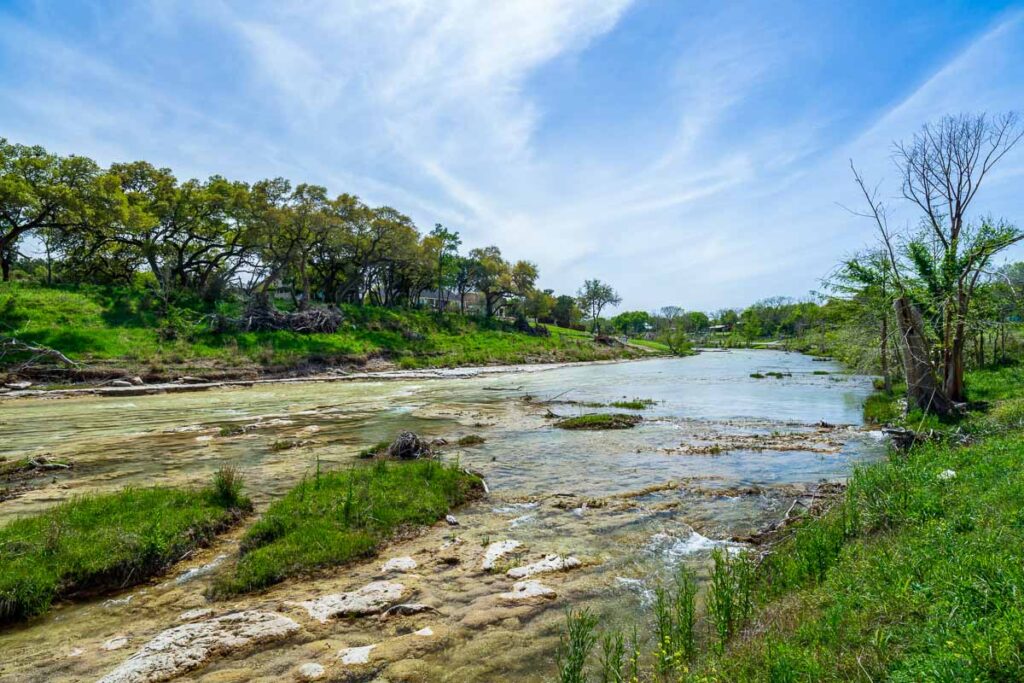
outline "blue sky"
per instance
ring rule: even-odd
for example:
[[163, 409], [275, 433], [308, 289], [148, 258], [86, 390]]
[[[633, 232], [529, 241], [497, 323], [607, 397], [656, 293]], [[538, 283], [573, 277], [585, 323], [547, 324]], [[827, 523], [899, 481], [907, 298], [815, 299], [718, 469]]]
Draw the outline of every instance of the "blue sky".
[[[650, 309], [668, 304], [710, 310], [774, 295], [803, 296], [844, 256], [872, 240], [871, 226], [840, 208], [858, 201], [848, 167], [850, 158], [891, 197], [899, 191], [890, 157], [892, 143], [944, 113], [1024, 110], [1024, 4], [1003, 2], [692, 2], [681, 0], [403, 0], [289, 3], [252, 1], [0, 2], [0, 137], [109, 162], [142, 158], [174, 169], [181, 178], [217, 174], [248, 180], [280, 175], [359, 195], [371, 204], [390, 204], [411, 215], [424, 230], [438, 221], [462, 233], [466, 247], [497, 243], [508, 256], [537, 261], [543, 286], [572, 293], [585, 278], [600, 277], [621, 291], [625, 308]], [[1006, 158], [979, 197], [977, 209], [1024, 224], [1024, 146]], [[897, 222], [916, 220], [893, 199]]]

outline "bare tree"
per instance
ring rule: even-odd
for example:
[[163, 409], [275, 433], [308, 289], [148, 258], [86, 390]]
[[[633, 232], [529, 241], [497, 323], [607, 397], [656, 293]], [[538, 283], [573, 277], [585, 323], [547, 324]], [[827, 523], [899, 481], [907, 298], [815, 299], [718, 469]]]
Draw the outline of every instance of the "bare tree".
[[924, 125], [909, 143], [898, 143], [895, 149], [895, 161], [902, 175], [902, 195], [920, 208], [936, 248], [932, 257], [923, 247], [910, 252], [918, 271], [935, 272], [934, 282], [927, 282], [941, 318], [941, 350], [945, 393], [953, 401], [965, 401], [963, 352], [966, 345], [966, 325], [970, 302], [980, 275], [994, 254], [1024, 238], [1024, 234], [1005, 223], [988, 221], [973, 230], [967, 220], [967, 212], [989, 172], [1024, 136], [1018, 113], [1011, 112], [994, 117], [985, 114], [946, 116], [937, 122]]

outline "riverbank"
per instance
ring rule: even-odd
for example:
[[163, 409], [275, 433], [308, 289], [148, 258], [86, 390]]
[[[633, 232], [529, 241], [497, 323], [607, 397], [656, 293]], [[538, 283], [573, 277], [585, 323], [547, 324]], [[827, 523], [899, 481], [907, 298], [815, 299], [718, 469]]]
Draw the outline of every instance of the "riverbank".
[[501, 320], [419, 310], [386, 309], [369, 306], [342, 306], [343, 323], [335, 333], [299, 333], [282, 330], [258, 332], [218, 331], [215, 319], [232, 311], [196, 308], [178, 311], [170, 318], [157, 316], [147, 294], [135, 289], [88, 287], [49, 287], [0, 283], [0, 332], [26, 342], [59, 351], [78, 364], [74, 368], [47, 363], [19, 367], [29, 357], [9, 355], [0, 370], [7, 373], [6, 383], [32, 382], [50, 387], [138, 380], [147, 384], [169, 384], [184, 377], [216, 382], [307, 377], [338, 372], [342, 373], [626, 359], [668, 354], [668, 348], [650, 342], [642, 346], [599, 341], [579, 331], [545, 325], [540, 334], [528, 334]]

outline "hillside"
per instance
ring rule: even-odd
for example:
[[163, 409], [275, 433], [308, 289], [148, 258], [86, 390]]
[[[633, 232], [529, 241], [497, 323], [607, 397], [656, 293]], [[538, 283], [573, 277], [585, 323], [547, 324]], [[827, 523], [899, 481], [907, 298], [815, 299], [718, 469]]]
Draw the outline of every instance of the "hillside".
[[[305, 334], [286, 331], [248, 332], [214, 332], [216, 316], [239, 315], [239, 304], [219, 304], [215, 310], [198, 305], [175, 309], [165, 317], [157, 315], [158, 301], [140, 289], [83, 286], [47, 287], [13, 283], [0, 284], [0, 334], [58, 350], [83, 366], [75, 371], [60, 371], [52, 366], [18, 371], [19, 376], [56, 381], [92, 380], [138, 374], [147, 381], [169, 380], [185, 375], [220, 378], [305, 374], [333, 367], [366, 369], [447, 367], [504, 364], [589, 361], [643, 357], [663, 350], [602, 345], [584, 333], [547, 325], [549, 336], [535, 336], [516, 331], [511, 325], [500, 320], [418, 310], [388, 309], [369, 306], [341, 305], [344, 320], [338, 332]], [[12, 371], [25, 357], [0, 358], [0, 370]]]

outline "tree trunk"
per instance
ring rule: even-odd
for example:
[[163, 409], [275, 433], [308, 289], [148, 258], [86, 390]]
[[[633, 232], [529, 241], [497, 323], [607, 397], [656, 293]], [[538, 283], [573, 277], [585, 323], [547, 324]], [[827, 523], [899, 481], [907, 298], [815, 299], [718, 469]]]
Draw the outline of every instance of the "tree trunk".
[[883, 380], [883, 387], [885, 392], [890, 392], [892, 388], [892, 382], [891, 373], [889, 367], [889, 362], [887, 346], [888, 344], [888, 315], [883, 311], [880, 334], [880, 345], [879, 345], [881, 369]]
[[931, 361], [931, 353], [930, 344], [924, 334], [924, 325], [919, 309], [905, 297], [899, 297], [893, 303], [901, 342], [907, 386], [909, 408], [916, 408], [942, 416], [949, 416], [953, 410], [952, 404], [937, 381]]
[[955, 322], [952, 323], [952, 339], [944, 358], [944, 388], [947, 398], [954, 402], [962, 402], [966, 401], [964, 381], [964, 352], [966, 344], [966, 331], [965, 327], [966, 307], [966, 295], [961, 292], [958, 298], [958, 308]]

